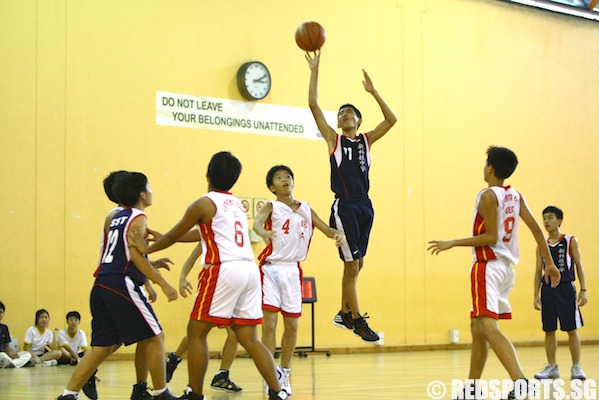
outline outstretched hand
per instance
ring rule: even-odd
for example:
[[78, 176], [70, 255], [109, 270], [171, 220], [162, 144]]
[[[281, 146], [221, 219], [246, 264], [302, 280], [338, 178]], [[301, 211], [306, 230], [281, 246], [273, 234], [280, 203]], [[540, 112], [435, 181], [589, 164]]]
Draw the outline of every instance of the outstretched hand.
[[305, 57], [308, 62], [310, 69], [317, 69], [319, 66], [320, 53], [320, 49], [315, 51], [314, 51], [312, 56], [309, 52], [306, 52]]
[[427, 249], [428, 252], [430, 250], [432, 255], [434, 255], [438, 254], [442, 251], [448, 250], [449, 249], [453, 247], [452, 242], [450, 241], [430, 241], [428, 242], [429, 246]]
[[168, 258], [161, 258], [151, 262], [152, 264], [156, 269], [163, 268], [169, 271], [170, 271], [170, 266], [167, 264], [169, 263], [174, 265], [174, 263]]
[[148, 238], [147, 237], [148, 242], [154, 242], [159, 239], [163, 236], [163, 234], [157, 231], [147, 228]]
[[367, 92], [372, 93], [375, 91], [374, 86], [367, 72], [363, 69], [362, 69], [364, 76], [364, 80], [362, 81], [364, 88]]
[[191, 283], [185, 278], [181, 277], [180, 279], [179, 286], [179, 293], [180, 293], [182, 297], [187, 298], [187, 296], [193, 294], [193, 289], [194, 289]]

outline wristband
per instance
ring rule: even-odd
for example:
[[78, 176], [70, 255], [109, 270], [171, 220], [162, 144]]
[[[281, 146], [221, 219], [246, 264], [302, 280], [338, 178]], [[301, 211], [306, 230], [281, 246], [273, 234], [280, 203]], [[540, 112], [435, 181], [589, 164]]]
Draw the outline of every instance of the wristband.
[[582, 291], [586, 292], [586, 289], [580, 289], [581, 292], [584, 292]]

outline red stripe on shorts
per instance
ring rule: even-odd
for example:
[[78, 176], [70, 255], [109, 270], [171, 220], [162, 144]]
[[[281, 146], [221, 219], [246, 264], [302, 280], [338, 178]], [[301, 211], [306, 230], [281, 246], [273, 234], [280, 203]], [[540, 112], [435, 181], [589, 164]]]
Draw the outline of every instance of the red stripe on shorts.
[[220, 268], [220, 264], [215, 264], [202, 270], [199, 277], [198, 292], [190, 317], [191, 319], [198, 320], [208, 320], [210, 308], [213, 298]]

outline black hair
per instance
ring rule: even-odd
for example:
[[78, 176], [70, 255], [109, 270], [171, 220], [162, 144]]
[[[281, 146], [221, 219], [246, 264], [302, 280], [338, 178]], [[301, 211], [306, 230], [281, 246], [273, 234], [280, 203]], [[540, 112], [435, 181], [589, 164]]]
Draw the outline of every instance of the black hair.
[[273, 180], [274, 176], [278, 171], [283, 170], [287, 172], [292, 177], [290, 178], [294, 178], [294, 174], [290, 168], [284, 165], [276, 165], [269, 170], [266, 176], [266, 184], [270, 191], [270, 186], [273, 185]]
[[114, 171], [112, 172], [103, 180], [103, 184], [104, 190], [108, 198], [113, 202], [118, 204], [119, 202], [117, 198], [115, 196], [113, 190], [113, 185], [116, 177], [123, 174], [127, 172], [128, 171], [121, 170], [119, 171]]
[[79, 320], [81, 320], [81, 317], [79, 312], [75, 311], [71, 311], [66, 314], [66, 321], [67, 319], [67, 322], [70, 317], [74, 317], [78, 319]]
[[49, 318], [50, 317], [49, 312], [45, 309], [40, 309], [36, 311], [35, 321], [34, 325], [37, 326], [38, 320], [41, 316], [43, 313], [47, 314]]
[[5, 307], [4, 302], [3, 304], [0, 300], [0, 309], [3, 311], [5, 311]]
[[133, 207], [139, 200], [140, 193], [147, 191], [147, 185], [148, 181], [146, 176], [142, 173], [138, 172], [126, 172], [115, 177], [113, 186], [112, 187], [113, 192], [119, 203], [127, 207]]
[[349, 103], [345, 103], [347, 104], [344, 104], [339, 107], [338, 114], [343, 108], [347, 108], [348, 107], [353, 109], [359, 119], [363, 118], [362, 117], [361, 112], [353, 105]]
[[559, 208], [555, 206], [548, 206], [543, 210], [542, 214], [551, 213], [555, 214], [556, 218], [562, 220], [563, 220], [563, 211]]
[[208, 168], [207, 175], [211, 185], [214, 189], [222, 191], [229, 191], [237, 181], [242, 170], [242, 166], [239, 160], [229, 152], [223, 151], [213, 155], [209, 163]]
[[490, 146], [487, 150], [487, 166], [493, 166], [495, 172], [495, 176], [501, 179], [505, 179], [510, 177], [518, 164], [518, 160], [516, 154], [512, 151], [504, 147]]

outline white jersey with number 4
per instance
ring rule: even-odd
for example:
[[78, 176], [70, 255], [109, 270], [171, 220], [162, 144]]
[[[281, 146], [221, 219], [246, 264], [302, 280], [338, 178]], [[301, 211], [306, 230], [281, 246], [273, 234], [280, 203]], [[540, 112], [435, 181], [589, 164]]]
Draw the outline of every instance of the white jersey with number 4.
[[271, 218], [265, 225], [265, 230], [270, 230], [275, 232], [276, 236], [263, 251], [259, 257], [260, 263], [295, 262], [300, 262], [306, 259], [313, 231], [312, 213], [309, 204], [305, 202], [295, 202], [300, 204], [295, 211], [285, 203], [278, 201], [273, 201]]
[[199, 228], [201, 236], [202, 251], [202, 264], [206, 266], [231, 261], [243, 260], [254, 261], [254, 257], [249, 238], [248, 222], [246, 214], [243, 207], [238, 199], [230, 193], [215, 191], [211, 191], [204, 196], [211, 200], [216, 205], [216, 212], [212, 219], [208, 222], [199, 224]]
[[[520, 211], [520, 195], [515, 189], [510, 186], [493, 186], [488, 188], [493, 191], [497, 199], [498, 211], [497, 219], [498, 239], [495, 244], [487, 246], [473, 248], [474, 261], [484, 261], [502, 258], [517, 266], [519, 260], [518, 235], [518, 230]], [[479, 213], [478, 209], [482, 193], [488, 189], [483, 189], [477, 196], [474, 217], [473, 236], [477, 236], [486, 232], [485, 222]]]

